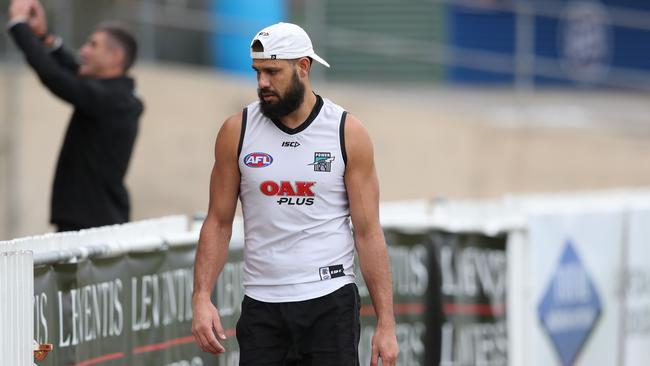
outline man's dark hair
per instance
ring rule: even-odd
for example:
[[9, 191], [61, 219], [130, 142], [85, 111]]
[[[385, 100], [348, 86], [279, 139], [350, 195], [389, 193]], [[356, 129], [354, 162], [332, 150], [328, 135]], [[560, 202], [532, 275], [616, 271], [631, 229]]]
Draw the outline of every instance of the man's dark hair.
[[124, 50], [124, 58], [123, 67], [125, 73], [132, 67], [137, 57], [137, 42], [131, 32], [119, 24], [111, 23], [101, 23], [96, 29], [96, 31], [104, 32]]
[[263, 52], [264, 50], [263, 44], [262, 44], [260, 40], [255, 40], [251, 46], [252, 51], [255, 52]]

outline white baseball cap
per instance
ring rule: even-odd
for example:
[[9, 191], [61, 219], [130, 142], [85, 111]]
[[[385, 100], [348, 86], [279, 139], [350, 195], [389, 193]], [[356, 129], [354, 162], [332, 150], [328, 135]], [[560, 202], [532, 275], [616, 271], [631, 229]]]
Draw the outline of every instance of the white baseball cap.
[[[303, 57], [309, 57], [327, 67], [331, 67], [328, 63], [314, 52], [311, 40], [303, 28], [294, 24], [281, 22], [267, 27], [257, 33], [251, 42], [251, 49], [250, 53], [252, 59], [297, 59]], [[260, 42], [264, 50], [259, 52], [254, 52], [252, 47], [256, 40]]]

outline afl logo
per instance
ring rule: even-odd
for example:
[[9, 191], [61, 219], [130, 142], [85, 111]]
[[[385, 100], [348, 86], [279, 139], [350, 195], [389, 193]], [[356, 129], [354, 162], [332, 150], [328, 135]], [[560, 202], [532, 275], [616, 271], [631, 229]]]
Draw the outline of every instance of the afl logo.
[[249, 167], [256, 168], [261, 168], [266, 167], [272, 164], [273, 160], [272, 156], [266, 153], [259, 152], [255, 152], [249, 154], [245, 156], [244, 161], [245, 165]]

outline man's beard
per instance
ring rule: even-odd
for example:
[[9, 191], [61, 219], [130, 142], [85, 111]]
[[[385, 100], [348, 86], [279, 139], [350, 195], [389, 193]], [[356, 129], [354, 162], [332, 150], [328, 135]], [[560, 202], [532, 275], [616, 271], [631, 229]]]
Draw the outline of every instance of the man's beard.
[[[302, 104], [304, 100], [304, 96], [305, 88], [304, 84], [300, 82], [297, 73], [294, 73], [290, 86], [283, 96], [281, 96], [267, 88], [262, 89], [258, 88], [258, 98], [259, 96], [261, 110], [263, 115], [271, 119], [279, 119], [297, 110]], [[272, 94], [278, 99], [276, 103], [266, 102], [263, 97], [263, 94]]]

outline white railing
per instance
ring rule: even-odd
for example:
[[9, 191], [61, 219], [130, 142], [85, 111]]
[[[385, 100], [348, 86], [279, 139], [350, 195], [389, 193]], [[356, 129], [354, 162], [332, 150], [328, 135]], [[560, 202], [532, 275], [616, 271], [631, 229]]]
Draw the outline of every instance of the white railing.
[[177, 243], [196, 242], [199, 233], [189, 230], [189, 222], [186, 216], [172, 216], [161, 218], [73, 232], [49, 234], [6, 241], [0, 241], [0, 364], [15, 366], [34, 366], [34, 265], [62, 262], [75, 262], [91, 256], [116, 254], [133, 250], [157, 249]]
[[33, 366], [33, 292], [33, 259], [31, 251], [9, 251], [3, 252], [0, 246], [0, 354], [2, 364], [17, 366]]

